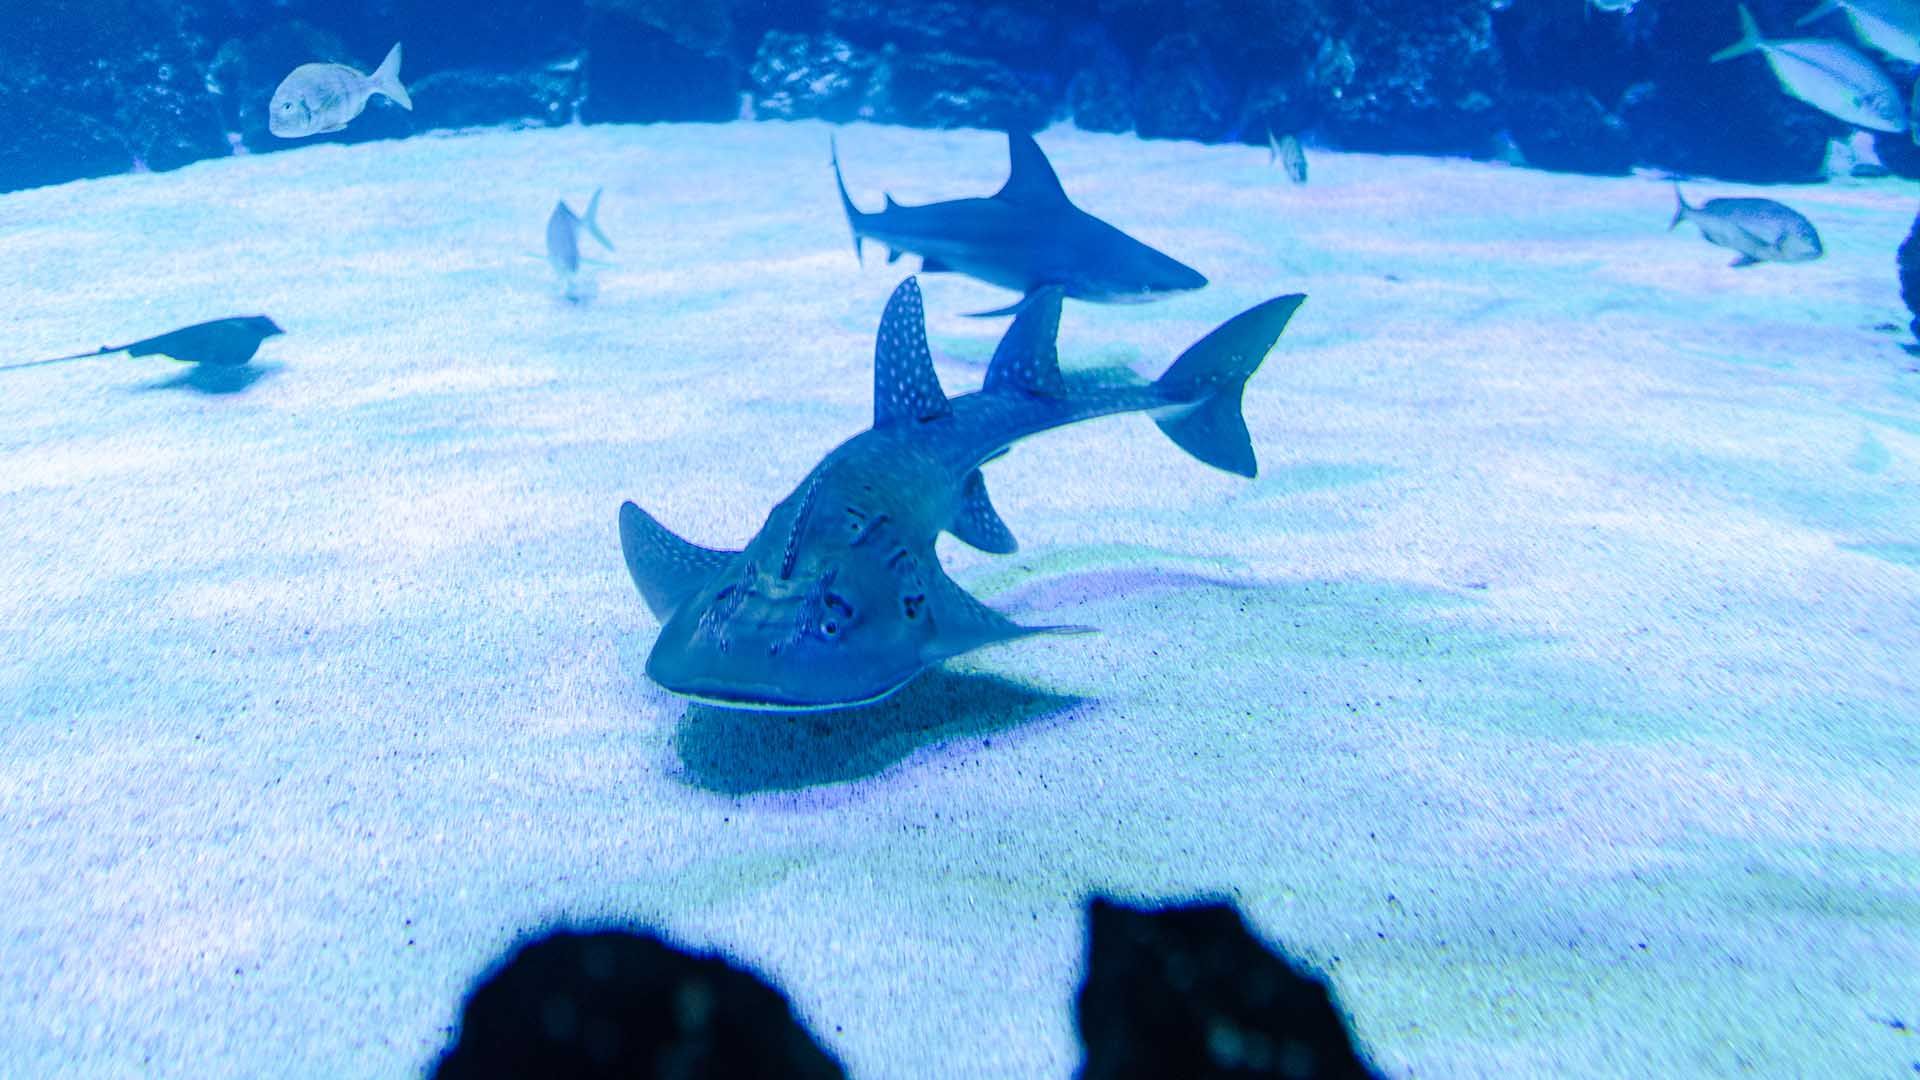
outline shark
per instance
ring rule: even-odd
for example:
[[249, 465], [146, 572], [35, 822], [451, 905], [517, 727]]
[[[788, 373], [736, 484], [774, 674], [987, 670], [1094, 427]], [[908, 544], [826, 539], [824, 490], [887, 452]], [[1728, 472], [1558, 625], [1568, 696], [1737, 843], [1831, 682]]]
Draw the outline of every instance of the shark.
[[646, 663], [647, 676], [674, 695], [726, 708], [769, 711], [834, 709], [879, 702], [929, 668], [971, 651], [1042, 634], [1082, 631], [1083, 627], [1019, 625], [968, 593], [943, 570], [934, 546], [943, 531], [986, 553], [1011, 553], [1018, 544], [989, 498], [982, 467], [1028, 436], [1098, 417], [1143, 411], [1181, 448], [1205, 464], [1251, 479], [1258, 467], [1242, 411], [1243, 389], [1306, 297], [1279, 296], [1240, 313], [1191, 346], [1154, 382], [1126, 372], [1061, 372], [1057, 336], [1064, 288], [1043, 286], [1017, 316], [995, 349], [980, 390], [949, 399], [938, 380], [928, 348], [920, 288], [910, 276], [891, 295], [880, 322], [875, 350], [873, 426], [833, 449], [770, 514], [743, 550], [703, 548], [673, 533], [631, 500], [619, 509], [619, 533], [626, 567], [645, 605], [662, 624]]
[[1204, 287], [1208, 280], [1195, 270], [1078, 208], [1067, 196], [1051, 164], [1030, 134], [1008, 130], [1010, 176], [995, 196], [904, 206], [887, 196], [881, 212], [862, 212], [850, 199], [840, 167], [836, 142], [830, 138], [830, 154], [839, 195], [853, 234], [856, 257], [864, 263], [863, 240], [870, 239], [886, 246], [890, 263], [906, 251], [921, 256], [921, 273], [955, 272], [1022, 293], [1023, 299], [1007, 307], [973, 314], [986, 318], [1016, 313], [1041, 289], [1057, 286], [1068, 298], [1107, 303], [1144, 302]]

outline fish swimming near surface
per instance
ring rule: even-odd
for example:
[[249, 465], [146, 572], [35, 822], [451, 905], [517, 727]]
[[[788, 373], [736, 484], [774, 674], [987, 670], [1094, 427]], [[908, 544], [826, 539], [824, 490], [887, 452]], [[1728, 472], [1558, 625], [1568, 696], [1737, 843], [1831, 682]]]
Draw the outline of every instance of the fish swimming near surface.
[[1229, 320], [1186, 351], [1156, 382], [1121, 385], [1098, 376], [1062, 375], [1055, 344], [1064, 289], [1042, 286], [1020, 312], [993, 354], [982, 390], [949, 400], [940, 386], [927, 345], [919, 287], [910, 277], [895, 290], [882, 316], [875, 353], [873, 426], [830, 452], [773, 511], [743, 551], [704, 548], [676, 536], [631, 501], [619, 509], [620, 534], [626, 565], [646, 605], [663, 624], [646, 664], [648, 676], [673, 693], [720, 706], [760, 710], [826, 709], [871, 703], [892, 694], [926, 668], [972, 650], [1033, 635], [1080, 628], [1020, 626], [979, 601], [944, 574], [934, 544], [942, 530], [987, 553], [1011, 553], [1017, 543], [989, 500], [981, 468], [1022, 438], [1085, 419], [1145, 411], [1176, 444], [1206, 464], [1251, 478], [1257, 465], [1240, 407], [1244, 387], [1305, 297], [1296, 294], [1269, 300]]
[[307, 63], [295, 68], [276, 88], [269, 105], [269, 131], [280, 138], [297, 138], [340, 131], [363, 111], [372, 94], [384, 95], [405, 109], [412, 110], [410, 95], [400, 81], [401, 45], [396, 42], [376, 71], [366, 76], [350, 66], [334, 63]]
[[1920, 64], [1920, 3], [1915, 0], [1824, 0], [1795, 24], [1803, 27], [1835, 12], [1844, 14], [1859, 39], [1869, 46], [1889, 56], [1910, 64]]
[[1895, 84], [1877, 65], [1844, 42], [1820, 39], [1768, 40], [1762, 36], [1750, 11], [1744, 4], [1738, 8], [1743, 32], [1741, 40], [1710, 57], [1716, 63], [1757, 51], [1763, 54], [1786, 93], [1847, 123], [1872, 130], [1899, 133], [1909, 130], [1908, 108]]
[[94, 351], [12, 365], [2, 370], [50, 364], [120, 352], [136, 357], [159, 355], [181, 362], [210, 367], [234, 368], [250, 363], [264, 339], [285, 333], [280, 326], [266, 315], [223, 318], [195, 324], [123, 345], [104, 346]]
[[1684, 221], [1692, 221], [1709, 242], [1733, 250], [1740, 255], [1731, 265], [1740, 268], [1760, 262], [1804, 262], [1819, 258], [1823, 253], [1822, 243], [1813, 224], [1796, 211], [1776, 201], [1758, 198], [1715, 198], [1698, 207], [1688, 204], [1677, 183], [1674, 188], [1677, 208], [1669, 227], [1670, 232]]
[[1270, 128], [1267, 133], [1270, 152], [1269, 164], [1280, 163], [1291, 180], [1297, 184], [1305, 184], [1308, 179], [1308, 165], [1303, 146], [1295, 136], [1291, 135], [1276, 140]]
[[578, 236], [583, 229], [610, 252], [615, 248], [601, 230], [597, 221], [597, 213], [603, 189], [596, 189], [591, 197], [584, 217], [575, 214], [564, 201], [558, 202], [548, 220], [546, 231], [547, 260], [566, 287], [568, 298], [577, 298], [574, 288], [581, 261]]
[[850, 199], [841, 174], [836, 145], [831, 146], [833, 170], [859, 258], [864, 238], [886, 245], [891, 263], [904, 251], [922, 256], [922, 272], [957, 272], [1022, 293], [1026, 299], [1001, 309], [975, 314], [984, 317], [1012, 314], [1041, 289], [1054, 285], [1070, 298], [1109, 303], [1141, 302], [1203, 287], [1208, 282], [1202, 274], [1077, 208], [1067, 196], [1048, 160], [1030, 134], [1009, 130], [1010, 176], [995, 196], [902, 207], [888, 195], [883, 211], [861, 213]]

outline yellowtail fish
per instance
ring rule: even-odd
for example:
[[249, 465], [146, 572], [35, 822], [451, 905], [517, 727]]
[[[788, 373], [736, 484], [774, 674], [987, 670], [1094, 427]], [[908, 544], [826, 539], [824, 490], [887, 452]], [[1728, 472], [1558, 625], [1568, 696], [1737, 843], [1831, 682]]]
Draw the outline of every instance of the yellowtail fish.
[[278, 137], [291, 139], [339, 131], [362, 112], [372, 94], [383, 94], [405, 109], [412, 110], [411, 98], [399, 79], [401, 45], [396, 43], [372, 75], [365, 75], [350, 66], [332, 63], [307, 63], [295, 68], [276, 89], [269, 105], [269, 130]]
[[1884, 54], [1911, 64], [1920, 64], [1920, 4], [1912, 0], [1825, 0], [1801, 19], [1795, 25], [1804, 26], [1836, 12], [1843, 13], [1861, 41]]
[[1813, 39], [1771, 41], [1763, 37], [1745, 4], [1739, 7], [1743, 33], [1741, 40], [1710, 57], [1716, 63], [1757, 51], [1763, 54], [1786, 93], [1847, 123], [1872, 130], [1900, 133], [1908, 130], [1908, 109], [1896, 85], [1878, 66], [1850, 46], [1838, 41]]

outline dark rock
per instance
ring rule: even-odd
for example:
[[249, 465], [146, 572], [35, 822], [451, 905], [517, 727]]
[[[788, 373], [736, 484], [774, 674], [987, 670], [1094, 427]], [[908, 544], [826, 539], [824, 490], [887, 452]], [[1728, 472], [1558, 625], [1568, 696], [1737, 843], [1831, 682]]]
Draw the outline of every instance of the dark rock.
[[992, 60], [1015, 67], [1045, 69], [1058, 63], [1059, 23], [1044, 5], [984, 4], [960, 0], [827, 0], [823, 21], [829, 30], [869, 49], [896, 48], [908, 53], [947, 54]]
[[1179, 138], [1216, 141], [1226, 134], [1233, 116], [1231, 95], [1204, 47], [1193, 34], [1176, 34], [1159, 41], [1146, 55], [1134, 94], [1135, 128], [1141, 136], [1153, 138]]
[[1626, 175], [1634, 163], [1632, 141], [1624, 123], [1585, 91], [1568, 87], [1557, 91], [1513, 90], [1507, 103], [1512, 138], [1528, 166], [1558, 171], [1613, 175]]
[[841, 1077], [844, 1071], [796, 1020], [784, 995], [754, 975], [713, 956], [685, 953], [649, 936], [616, 930], [582, 933], [559, 930], [523, 946], [505, 964], [483, 978], [468, 996], [456, 1042], [440, 1061], [435, 1075], [441, 1080], [540, 1077], [544, 1078]]
[[1210, 904], [1137, 911], [1097, 897], [1090, 903], [1087, 973], [1076, 1000], [1076, 1022], [1086, 1054], [1079, 1080], [1147, 1080], [1151, 1078], [1282, 1077], [1304, 1080], [1372, 1077], [1325, 983], [1305, 973], [1254, 938], [1232, 905]]
[[[44, 0], [8, 8], [7, 43], [0, 47], [0, 83], [33, 92], [46, 100], [29, 112], [47, 110], [70, 130], [77, 128], [71, 114], [82, 114], [116, 135], [130, 163], [162, 171], [231, 151], [203, 86], [208, 43], [186, 30], [183, 9], [135, 0]], [[107, 157], [104, 139], [80, 133], [87, 146], [85, 166], [77, 158], [62, 180], [95, 170]], [[9, 112], [8, 140], [21, 137], [21, 117]], [[68, 161], [69, 154], [55, 152], [48, 162]], [[29, 132], [26, 142], [39, 141]]]
[[106, 123], [95, 116], [66, 107], [51, 90], [51, 83], [33, 72], [9, 71], [0, 85], [0, 114], [7, 117], [10, 130], [0, 141], [0, 192], [22, 189], [126, 172], [133, 165], [133, 155], [122, 138]]
[[1908, 134], [1874, 133], [1872, 141], [1874, 155], [1889, 172], [1908, 179], [1920, 179], [1920, 148]]
[[1628, 86], [1645, 76], [1643, 51], [1654, 23], [1652, 2], [1626, 14], [1602, 14], [1583, 4], [1513, 3], [1492, 14], [1492, 25], [1503, 59], [1508, 82], [1513, 88], [1551, 94], [1580, 89], [1601, 102], [1617, 102]]
[[223, 9], [208, 22], [222, 38], [255, 36], [287, 22], [303, 23], [341, 40], [353, 58], [376, 65], [396, 41], [404, 45], [403, 81], [411, 88], [415, 80], [440, 71], [482, 68], [500, 70], [537, 68], [558, 58], [578, 54], [584, 34], [586, 11], [584, 0], [489, 0], [485, 3], [450, 5], [443, 0], [273, 0], [272, 4], [248, 0], [210, 0], [209, 5]]
[[[1828, 137], [1846, 129], [1782, 92], [1763, 59], [1755, 56], [1713, 65], [1707, 57], [1739, 37], [1735, 0], [1704, 0], [1685, 4], [1641, 4], [1627, 15], [1605, 15], [1573, 5], [1513, 4], [1493, 17], [1509, 79], [1519, 89], [1557, 96], [1583, 89], [1622, 123], [1631, 162], [1676, 171], [1755, 181], [1809, 180], [1819, 175]], [[1508, 102], [1515, 113], [1533, 109], [1531, 120], [1515, 115], [1511, 132], [1521, 147], [1555, 141], [1549, 132], [1531, 131], [1537, 121], [1555, 127], [1569, 119], [1567, 98], [1559, 109], [1543, 110], [1540, 101], [1517, 94]], [[1783, 32], [1802, 11], [1784, 0], [1758, 0], [1751, 5], [1763, 27]]]
[[1396, 0], [1354, 0], [1341, 37], [1331, 41], [1316, 59], [1314, 76], [1323, 96], [1325, 130], [1341, 147], [1359, 150], [1437, 153], [1485, 153], [1504, 123], [1498, 103], [1504, 91], [1501, 60], [1486, 5], [1462, 3], [1406, 6]]
[[587, 94], [581, 112], [585, 122], [725, 121], [738, 117], [744, 80], [738, 64], [724, 52], [703, 50], [688, 44], [691, 29], [675, 34], [618, 12], [598, 10], [591, 14], [588, 32]]
[[1073, 32], [1068, 39], [1065, 51], [1076, 67], [1065, 90], [1067, 112], [1082, 130], [1105, 132], [1124, 132], [1133, 129], [1131, 64], [1102, 27], [1087, 25]]
[[1679, 173], [1758, 182], [1807, 182], [1821, 179], [1829, 141], [1848, 132], [1845, 126], [1779, 93], [1776, 87], [1754, 83], [1727, 65], [1696, 72], [1691, 78], [1643, 84], [1628, 90], [1620, 111], [1639, 163]]
[[1243, 85], [1291, 81], [1304, 78], [1321, 42], [1327, 39], [1336, 24], [1329, 10], [1329, 0], [1185, 0], [1186, 14], [1183, 25], [1196, 34], [1230, 84]]
[[916, 126], [940, 128], [970, 127], [1035, 131], [1049, 124], [1060, 94], [1052, 79], [1045, 74], [1016, 70], [998, 62], [943, 53], [923, 54], [900, 53], [891, 55], [874, 83], [874, 96], [883, 102], [876, 107], [876, 119]]
[[617, 21], [626, 21], [658, 31], [688, 51], [701, 54], [713, 54], [725, 51], [734, 37], [736, 9], [741, 0], [587, 0], [593, 23], [610, 16]]
[[1897, 259], [1902, 299], [1914, 318], [1910, 324], [1910, 331], [1920, 339], [1920, 215], [1916, 220], [1907, 237], [1898, 250]]
[[409, 88], [415, 103], [413, 122], [422, 129], [453, 128], [491, 125], [556, 126], [570, 121], [578, 100], [575, 72], [562, 69], [503, 73], [466, 70], [434, 73], [419, 80]]
[[1303, 79], [1257, 85], [1249, 90], [1242, 102], [1235, 130], [1240, 141], [1257, 145], [1265, 145], [1270, 131], [1276, 139], [1290, 134], [1297, 136], [1312, 127], [1318, 115], [1316, 101]]
[[860, 116], [873, 82], [878, 64], [877, 58], [842, 38], [830, 34], [812, 35], [776, 30], [766, 31], [748, 73], [756, 117], [785, 119], [818, 118], [844, 123]]

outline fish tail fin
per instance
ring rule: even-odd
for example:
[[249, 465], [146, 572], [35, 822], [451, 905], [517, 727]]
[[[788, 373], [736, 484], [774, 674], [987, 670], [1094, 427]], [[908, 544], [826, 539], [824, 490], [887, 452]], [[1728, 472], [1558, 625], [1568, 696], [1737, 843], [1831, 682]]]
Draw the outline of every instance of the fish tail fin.
[[853, 204], [845, 187], [841, 169], [837, 155], [837, 141], [830, 133], [830, 152], [838, 193], [852, 233], [857, 261], [864, 266], [863, 239], [859, 225], [859, 219], [863, 216]]
[[1693, 209], [1686, 201], [1677, 180], [1673, 185], [1676, 202], [1676, 208], [1669, 225], [1670, 232], [1682, 223]]
[[1803, 27], [1824, 17], [1840, 9], [1839, 0], [1825, 0], [1796, 22], [1796, 26]]
[[586, 212], [582, 220], [582, 225], [600, 244], [610, 251], [614, 250], [614, 246], [601, 230], [597, 221], [597, 214], [603, 188], [597, 188], [590, 199]]
[[412, 110], [413, 106], [410, 96], [400, 80], [400, 68], [402, 57], [402, 46], [397, 41], [383, 61], [370, 78], [374, 91], [383, 94], [405, 109]]
[[1242, 411], [1243, 386], [1265, 358], [1306, 296], [1300, 293], [1274, 298], [1233, 317], [1185, 351], [1153, 386], [1169, 401], [1169, 407], [1153, 418], [1162, 431], [1180, 447], [1206, 464], [1249, 478], [1257, 474], [1257, 463]]
[[1731, 59], [1759, 50], [1764, 47], [1765, 41], [1752, 14], [1744, 3], [1738, 7], [1742, 30], [1742, 38], [1732, 45], [1713, 54], [1710, 58], [1711, 62], [1720, 62]]

